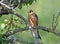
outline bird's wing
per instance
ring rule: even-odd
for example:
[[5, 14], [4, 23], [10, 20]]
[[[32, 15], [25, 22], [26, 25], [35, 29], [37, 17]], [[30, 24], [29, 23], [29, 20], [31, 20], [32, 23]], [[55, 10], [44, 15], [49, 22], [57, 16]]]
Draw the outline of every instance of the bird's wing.
[[34, 13], [35, 14], [36, 24], [38, 27], [38, 16]]

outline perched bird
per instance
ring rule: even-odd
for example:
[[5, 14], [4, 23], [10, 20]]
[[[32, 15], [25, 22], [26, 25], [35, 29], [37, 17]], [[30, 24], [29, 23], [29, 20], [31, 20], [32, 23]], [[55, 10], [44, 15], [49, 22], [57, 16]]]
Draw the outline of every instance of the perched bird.
[[29, 10], [28, 15], [28, 20], [29, 24], [33, 29], [36, 36], [41, 39], [40, 35], [39, 34], [39, 30], [37, 29], [38, 23], [38, 18], [37, 14], [32, 11], [34, 10]]

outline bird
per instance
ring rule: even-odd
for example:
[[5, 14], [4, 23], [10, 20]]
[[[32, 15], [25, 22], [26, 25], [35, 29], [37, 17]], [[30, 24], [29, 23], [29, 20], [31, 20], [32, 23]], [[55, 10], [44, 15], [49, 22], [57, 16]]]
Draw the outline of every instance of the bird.
[[29, 24], [33, 29], [36, 36], [37, 34], [37, 38], [38, 38], [42, 39], [41, 38], [39, 34], [39, 30], [37, 29], [38, 25], [38, 18], [37, 14], [32, 11], [34, 10], [29, 10], [28, 13], [28, 20]]

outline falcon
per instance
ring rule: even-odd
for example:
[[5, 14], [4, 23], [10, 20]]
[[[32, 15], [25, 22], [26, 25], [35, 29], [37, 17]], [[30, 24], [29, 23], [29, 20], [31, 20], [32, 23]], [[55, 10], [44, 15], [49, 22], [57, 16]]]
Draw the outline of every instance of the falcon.
[[28, 21], [30, 26], [32, 27], [35, 34], [36, 35], [38, 36], [36, 37], [41, 39], [40, 35], [39, 34], [39, 30], [37, 29], [38, 25], [38, 18], [37, 14], [32, 11], [34, 10], [29, 10], [28, 15]]

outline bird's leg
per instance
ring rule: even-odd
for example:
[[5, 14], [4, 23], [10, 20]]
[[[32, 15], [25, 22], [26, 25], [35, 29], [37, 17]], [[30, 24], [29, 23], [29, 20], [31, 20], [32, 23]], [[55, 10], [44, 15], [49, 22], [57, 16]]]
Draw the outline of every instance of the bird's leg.
[[41, 38], [39, 34], [39, 30], [37, 29], [38, 38], [41, 40]]

